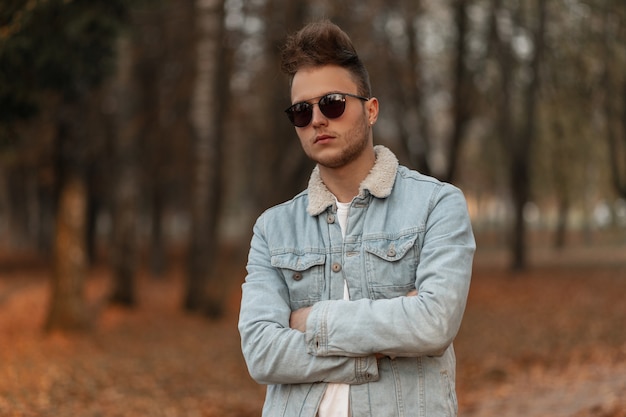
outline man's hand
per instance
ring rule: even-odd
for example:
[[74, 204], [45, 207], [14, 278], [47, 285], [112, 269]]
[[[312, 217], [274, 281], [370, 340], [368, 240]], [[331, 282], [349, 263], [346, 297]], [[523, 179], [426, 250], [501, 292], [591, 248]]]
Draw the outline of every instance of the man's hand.
[[306, 322], [309, 314], [312, 307], [304, 307], [292, 312], [290, 318], [290, 323], [289, 321], [290, 328], [298, 330], [302, 332], [306, 332]]

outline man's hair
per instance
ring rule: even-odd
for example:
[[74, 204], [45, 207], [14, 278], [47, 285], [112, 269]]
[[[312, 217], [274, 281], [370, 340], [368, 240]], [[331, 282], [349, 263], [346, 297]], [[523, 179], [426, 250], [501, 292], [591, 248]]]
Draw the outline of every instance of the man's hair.
[[336, 65], [348, 70], [357, 85], [359, 95], [371, 97], [371, 87], [368, 72], [359, 57], [348, 35], [336, 25], [327, 19], [307, 24], [300, 30], [288, 37], [282, 51], [281, 70], [288, 75], [291, 84], [297, 71], [303, 68], [330, 65]]

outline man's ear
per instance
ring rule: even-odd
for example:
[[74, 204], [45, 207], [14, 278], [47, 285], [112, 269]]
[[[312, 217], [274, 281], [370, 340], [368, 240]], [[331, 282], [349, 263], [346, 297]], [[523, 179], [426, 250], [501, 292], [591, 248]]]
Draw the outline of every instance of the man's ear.
[[368, 120], [370, 125], [373, 125], [377, 121], [379, 109], [379, 103], [377, 98], [373, 97], [371, 97], [366, 103], [366, 107], [368, 114]]

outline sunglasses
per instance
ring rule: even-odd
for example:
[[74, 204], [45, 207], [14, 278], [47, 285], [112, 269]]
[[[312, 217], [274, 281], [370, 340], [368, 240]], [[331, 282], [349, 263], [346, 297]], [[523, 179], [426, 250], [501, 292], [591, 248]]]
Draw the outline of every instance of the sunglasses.
[[326, 118], [333, 119], [340, 117], [344, 113], [346, 105], [346, 97], [353, 97], [367, 102], [369, 99], [365, 97], [347, 93], [330, 93], [320, 97], [317, 103], [309, 103], [305, 101], [296, 103], [284, 111], [293, 125], [297, 127], [304, 127], [311, 123], [313, 115], [313, 106], [317, 104], [321, 112]]

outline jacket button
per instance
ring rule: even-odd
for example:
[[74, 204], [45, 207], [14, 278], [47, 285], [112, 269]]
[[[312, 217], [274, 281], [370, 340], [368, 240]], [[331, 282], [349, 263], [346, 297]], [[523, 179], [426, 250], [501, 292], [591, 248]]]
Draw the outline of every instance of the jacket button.
[[302, 274], [299, 272], [295, 272], [292, 277], [295, 281], [300, 281], [302, 278]]
[[387, 256], [391, 257], [395, 257], [396, 256], [396, 252], [394, 248], [390, 248], [387, 253]]
[[327, 223], [329, 224], [333, 224], [335, 221], [335, 216], [331, 214], [330, 213], [327, 217]]
[[332, 266], [332, 270], [333, 272], [337, 272], [341, 271], [342, 268], [340, 264], [338, 263], [333, 263]]

